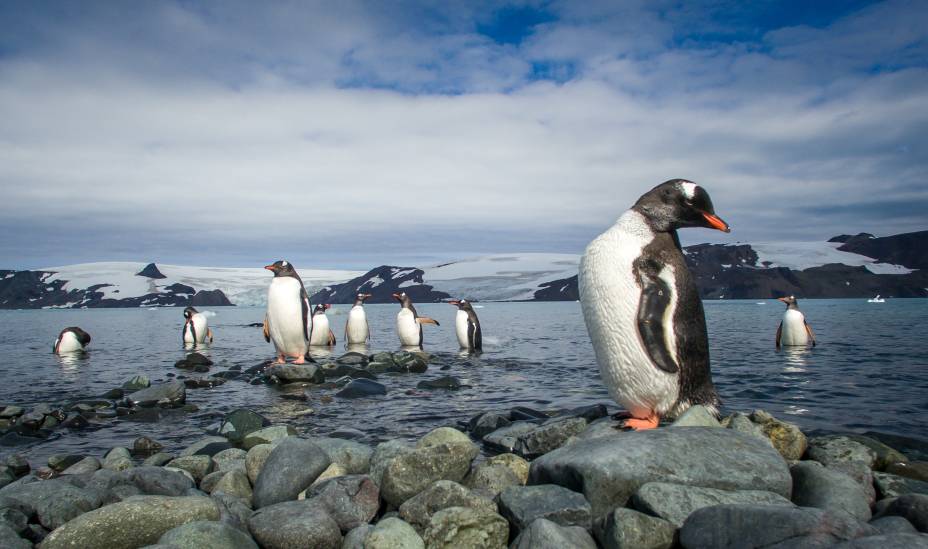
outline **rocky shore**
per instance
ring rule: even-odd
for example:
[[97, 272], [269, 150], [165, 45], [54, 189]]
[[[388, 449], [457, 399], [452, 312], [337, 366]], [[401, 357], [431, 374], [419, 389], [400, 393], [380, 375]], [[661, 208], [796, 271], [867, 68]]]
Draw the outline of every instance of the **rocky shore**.
[[[240, 408], [227, 414], [202, 438], [174, 451], [144, 435], [100, 455], [54, 455], [39, 467], [22, 454], [7, 452], [0, 465], [0, 547], [84, 548], [153, 547], [195, 548], [462, 548], [475, 547], [555, 548], [849, 547], [928, 548], [928, 454], [918, 444], [892, 443], [854, 434], [807, 437], [797, 426], [760, 411], [734, 413], [719, 421], [697, 406], [673, 422], [648, 432], [624, 432], [602, 404], [567, 410], [537, 410], [526, 407], [487, 411], [471, 418], [449, 418], [449, 426], [432, 430], [414, 442], [389, 440], [376, 445], [364, 444], [362, 432], [346, 426], [324, 436], [302, 435], [294, 425], [275, 424], [255, 411]], [[375, 380], [380, 373], [415, 374], [428, 370], [429, 356], [415, 353], [347, 354], [328, 364], [262, 365], [195, 378], [211, 369], [207, 358], [193, 353], [176, 365], [191, 377], [153, 384], [140, 375], [97, 400], [0, 409], [0, 424], [7, 442], [125, 415], [170, 413], [186, 408], [186, 391], [212, 381], [239, 378], [251, 383], [332, 384], [337, 398], [371, 398], [389, 389]], [[423, 381], [434, 390], [452, 390], [461, 383], [449, 375]]]

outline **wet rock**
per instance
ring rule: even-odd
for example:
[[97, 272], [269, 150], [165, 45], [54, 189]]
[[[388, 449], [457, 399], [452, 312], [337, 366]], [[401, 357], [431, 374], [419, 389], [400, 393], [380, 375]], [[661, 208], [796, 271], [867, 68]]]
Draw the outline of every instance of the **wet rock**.
[[431, 380], [423, 380], [417, 384], [417, 388], [422, 389], [436, 389], [455, 390], [459, 389], [463, 386], [459, 378], [450, 375], [448, 376], [444, 376]]
[[272, 443], [284, 438], [298, 435], [296, 429], [288, 425], [275, 425], [263, 428], [248, 434], [244, 438], [242, 444], [243, 448], [248, 450], [259, 444], [265, 444]]
[[45, 418], [43, 413], [36, 411], [31, 411], [22, 415], [17, 421], [17, 425], [30, 430], [37, 430], [41, 425]]
[[378, 377], [373, 373], [364, 369], [343, 364], [327, 364], [322, 366], [322, 372], [326, 378], [341, 378], [346, 377], [354, 379], [361, 378], [374, 380]]
[[465, 507], [451, 507], [439, 511], [433, 515], [423, 537], [428, 548], [455, 549], [504, 548], [508, 542], [509, 530], [506, 520], [498, 514]]
[[169, 453], [163, 452], [159, 452], [145, 459], [142, 464], [144, 466], [162, 466], [166, 464], [176, 457]]
[[440, 480], [433, 483], [420, 493], [405, 501], [399, 508], [399, 514], [401, 518], [410, 524], [420, 532], [424, 532], [434, 514], [439, 511], [451, 507], [467, 507], [482, 510], [488, 513], [496, 513], [497, 509], [496, 504], [491, 500], [476, 494], [456, 482], [444, 480]]
[[242, 531], [250, 535], [248, 527], [248, 520], [253, 512], [250, 506], [246, 505], [241, 499], [231, 496], [221, 492], [218, 492], [210, 496], [213, 501], [215, 501], [220, 510], [220, 521], [225, 524]]
[[322, 449], [311, 441], [296, 437], [288, 437], [278, 444], [271, 452], [257, 477], [254, 488], [253, 504], [256, 509], [287, 501], [295, 500], [300, 493], [309, 486], [332, 462]]
[[518, 536], [510, 547], [514, 549], [596, 549], [596, 543], [588, 532], [580, 527], [565, 527], [543, 518], [539, 518], [534, 521], [522, 532]]
[[424, 549], [425, 545], [418, 533], [408, 524], [398, 518], [392, 517], [383, 519], [368, 532], [363, 542], [364, 549]]
[[340, 438], [324, 437], [319, 437], [311, 439], [326, 453], [332, 462], [341, 465], [348, 474], [367, 474], [370, 469], [370, 462], [373, 450], [370, 446], [357, 442]]
[[185, 523], [200, 520], [219, 520], [219, 510], [215, 503], [208, 498], [196, 496], [187, 497], [137, 496], [83, 514], [52, 532], [43, 542], [43, 549], [51, 549], [79, 547], [88, 549], [122, 547], [138, 547], [156, 543], [164, 533]]
[[131, 393], [126, 399], [134, 406], [150, 407], [164, 403], [174, 406], [183, 404], [186, 400], [186, 389], [184, 383], [180, 381], [170, 381], [161, 384], [153, 385], [147, 388]]
[[899, 516], [908, 520], [919, 532], [928, 533], [928, 495], [920, 494], [904, 494], [894, 500], [883, 510], [879, 514], [879, 518], [887, 516]]
[[187, 523], [172, 529], [161, 536], [157, 543], [171, 547], [197, 549], [258, 549], [257, 545], [251, 537], [241, 531], [221, 522], [209, 521], [197, 521]]
[[393, 354], [392, 358], [394, 363], [397, 367], [396, 371], [412, 373], [424, 373], [427, 369], [428, 360], [419, 354], [402, 351]]
[[14, 418], [22, 415], [26, 411], [21, 407], [13, 405], [8, 405], [3, 408], [0, 412], [0, 418], [7, 419]]
[[545, 421], [551, 418], [551, 416], [545, 412], [522, 406], [516, 406], [510, 410], [509, 415], [513, 421], [520, 421], [524, 420], [529, 421]]
[[231, 444], [223, 437], [219, 436], [209, 436], [198, 440], [188, 446], [180, 452], [180, 456], [203, 455], [208, 456], [212, 456], [226, 449], [231, 448]]
[[340, 549], [342, 538], [338, 524], [322, 507], [308, 500], [301, 501], [288, 501], [264, 507], [256, 511], [248, 520], [249, 529], [260, 546], [265, 549], [290, 549], [301, 547], [320, 549]]
[[202, 365], [209, 366], [213, 365], [213, 361], [204, 355], [200, 353], [196, 352], [192, 352], [187, 355], [185, 359], [189, 364], [194, 365]]
[[928, 549], [928, 536], [916, 534], [906, 533], [904, 534], [889, 534], [863, 537], [847, 541], [834, 546], [836, 549]]
[[506, 426], [502, 427], [486, 435], [482, 438], [483, 442], [489, 447], [495, 450], [508, 453], [514, 453], [519, 436], [524, 435], [534, 430], [537, 426], [537, 424], [524, 421], [518, 421]]
[[4, 549], [30, 549], [34, 546], [30, 542], [24, 539], [20, 538], [14, 530], [5, 524], [0, 523], [0, 546]]
[[769, 491], [789, 497], [792, 481], [787, 466], [780, 454], [769, 445], [753, 437], [727, 429], [692, 427], [684, 429], [660, 429], [647, 431], [620, 433], [614, 436], [582, 440], [544, 455], [531, 464], [529, 484], [557, 484], [570, 488], [582, 489], [592, 505], [594, 516], [600, 516], [619, 506], [624, 506], [633, 493], [645, 483], [658, 481], [731, 490], [753, 489]]
[[382, 480], [383, 474], [389, 464], [398, 456], [410, 453], [415, 449], [400, 440], [391, 440], [380, 444], [375, 448], [370, 460], [370, 475], [372, 479], [378, 486], [382, 486]]
[[456, 429], [448, 427], [440, 427], [431, 431], [419, 439], [417, 443], [417, 448], [424, 448], [449, 443], [459, 443], [469, 445], [472, 451], [477, 452], [478, 450], [468, 436], [462, 432]]
[[336, 359], [336, 362], [340, 364], [353, 365], [363, 365], [369, 362], [368, 356], [364, 354], [356, 352], [347, 352], [341, 356]]
[[338, 523], [342, 532], [348, 532], [356, 527], [369, 522], [374, 518], [380, 506], [379, 489], [367, 475], [349, 475], [329, 479], [309, 489], [306, 499], [311, 500], [324, 507], [332, 518]]
[[857, 482], [864, 492], [866, 496], [868, 506], [872, 506], [875, 502], [876, 498], [876, 491], [873, 482], [873, 472], [865, 463], [857, 461], [837, 463], [826, 467], [829, 469], [848, 476]]
[[680, 530], [680, 541], [684, 548], [715, 547], [764, 547], [795, 538], [815, 534], [820, 541], [830, 545], [840, 541], [852, 539], [874, 533], [874, 529], [868, 525], [860, 522], [843, 513], [811, 508], [761, 505], [719, 505], [700, 509], [690, 515]]
[[693, 426], [710, 427], [722, 427], [715, 415], [710, 412], [707, 408], [701, 405], [694, 405], [689, 408], [672, 423], [671, 427], [689, 427]]
[[216, 484], [228, 471], [213, 471], [206, 475], [198, 484], [200, 490], [208, 494], [212, 494]]
[[245, 463], [246, 473], [253, 486], [256, 482], [257, 478], [267, 459], [274, 447], [270, 444], [260, 444], [251, 448], [246, 454]]
[[150, 387], [151, 385], [150, 379], [146, 376], [141, 374], [132, 377], [123, 383], [122, 389], [127, 392], [135, 392]]
[[825, 465], [854, 461], [858, 461], [866, 463], [868, 467], [873, 467], [876, 461], [876, 452], [867, 446], [842, 435], [828, 435], [830, 436], [815, 437], [809, 440], [808, 451], [809, 458]]
[[871, 449], [875, 453], [876, 458], [872, 466], [875, 470], [883, 471], [893, 464], [900, 463], [905, 463], [909, 461], [908, 457], [899, 451], [879, 440], [870, 436], [855, 434], [847, 434], [846, 437], [854, 441], [864, 445]]
[[92, 456], [88, 456], [70, 466], [60, 473], [63, 475], [81, 475], [94, 472], [101, 468], [101, 462], [96, 458]]
[[535, 486], [517, 486], [504, 489], [499, 495], [499, 510], [501, 515], [507, 519], [515, 532], [520, 532], [537, 518], [544, 518], [564, 526], [580, 526], [587, 530], [592, 530], [591, 507], [582, 494], [567, 489], [556, 485], [537, 485]]
[[517, 436], [513, 452], [530, 459], [543, 455], [560, 447], [571, 437], [579, 434], [587, 428], [587, 423], [583, 418], [569, 418], [551, 420], [526, 433]]
[[140, 489], [143, 493], [148, 495], [181, 496], [187, 494], [194, 486], [193, 481], [182, 473], [161, 467], [143, 466], [118, 473], [115, 478], [132, 484]]
[[353, 379], [343, 388], [335, 394], [336, 397], [345, 398], [359, 398], [373, 396], [383, 395], [387, 394], [387, 390], [384, 385], [369, 379]]
[[30, 472], [30, 466], [26, 457], [21, 454], [8, 454], [3, 462], [16, 477], [24, 476]]
[[110, 450], [105, 456], [102, 463], [102, 468], [117, 471], [125, 470], [133, 467], [130, 453], [128, 449], [121, 447], [117, 447]]
[[314, 364], [278, 364], [267, 370], [266, 374], [277, 378], [283, 383], [305, 382], [308, 383], [323, 383], [325, 379], [324, 373], [318, 365]]
[[917, 529], [905, 518], [898, 516], [885, 516], [871, 521], [870, 524], [880, 534], [909, 533], [918, 533]]
[[805, 452], [808, 444], [806, 436], [801, 431], [797, 425], [779, 420], [762, 410], [755, 410], [750, 417], [752, 421], [760, 426], [766, 436], [785, 460], [799, 460]]
[[[405, 501], [423, 490], [436, 480], [450, 480], [460, 482], [469, 471], [471, 462], [478, 453], [476, 446], [469, 441], [447, 442], [417, 448], [407, 453], [402, 453], [390, 460], [383, 472], [381, 487], [382, 497], [391, 504], [398, 507]], [[419, 441], [422, 446], [428, 435]]]
[[791, 502], [783, 496], [771, 492], [754, 490], [732, 491], [657, 482], [652, 482], [642, 485], [631, 499], [635, 509], [666, 520], [676, 527], [680, 527], [688, 516], [697, 509], [720, 504], [761, 504], [794, 506]]
[[922, 461], [915, 461], [911, 462], [898, 462], [889, 464], [886, 468], [887, 473], [912, 479], [924, 482], [928, 482], [928, 462]]
[[[27, 530], [28, 517], [23, 513], [17, 509], [10, 507], [0, 508], [0, 526], [7, 526], [18, 536]], [[899, 517], [887, 517], [886, 521], [892, 519], [903, 520]]]
[[924, 482], [887, 473], [873, 472], [874, 482], [878, 495], [878, 499], [889, 498], [911, 493], [923, 494], [928, 495], [928, 482]]
[[84, 457], [86, 456], [74, 454], [56, 454], [48, 458], [48, 466], [55, 471], [60, 472], [77, 463], [86, 458]]
[[497, 464], [482, 463], [473, 468], [463, 481], [464, 486], [478, 494], [490, 499], [494, 498], [504, 489], [511, 486], [522, 486], [523, 484], [513, 471], [505, 465]]
[[673, 546], [676, 527], [668, 521], [647, 515], [631, 509], [620, 507], [609, 513], [605, 517], [595, 529], [595, 534], [604, 549], [636, 548], [659, 549], [669, 549]]
[[[375, 526], [368, 524], [364, 524], [353, 529], [344, 536], [341, 549], [366, 549], [364, 544], [367, 537], [373, 530]], [[403, 547], [395, 543], [388, 544], [387, 548], [392, 549], [392, 547]], [[369, 549], [374, 546], [369, 546], [368, 549]]]
[[245, 460], [248, 452], [238, 448], [229, 448], [219, 452], [212, 456], [213, 468], [215, 470], [227, 471], [235, 469], [239, 469], [245, 472]]
[[238, 498], [250, 506], [253, 498], [253, 491], [246, 474], [243, 470], [234, 469], [223, 474], [223, 475], [213, 487], [212, 493], [223, 493]]
[[58, 528], [69, 521], [82, 514], [97, 508], [102, 502], [98, 493], [75, 486], [65, 479], [53, 479], [37, 482], [21, 483], [5, 487], [0, 495], [5, 502], [4, 506], [14, 506], [28, 516], [34, 516], [41, 525], [51, 530]]
[[512, 423], [509, 419], [508, 414], [502, 414], [495, 412], [486, 412], [473, 417], [468, 423], [468, 430], [476, 437], [481, 438], [490, 433], [500, 428], [508, 426]]
[[133, 441], [132, 454], [138, 456], [150, 456], [159, 452], [163, 449], [163, 445], [160, 443], [148, 437], [143, 436], [137, 438]]
[[189, 455], [176, 458], [167, 464], [166, 467], [178, 469], [188, 472], [193, 477], [196, 482], [200, 482], [204, 477], [212, 471], [213, 465], [210, 456], [204, 455]]

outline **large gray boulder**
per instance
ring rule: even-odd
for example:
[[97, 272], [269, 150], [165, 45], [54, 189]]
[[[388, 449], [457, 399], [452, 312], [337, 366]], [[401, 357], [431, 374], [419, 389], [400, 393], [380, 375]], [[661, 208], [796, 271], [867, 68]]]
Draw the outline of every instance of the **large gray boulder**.
[[411, 526], [400, 519], [393, 517], [382, 520], [368, 530], [361, 544], [362, 549], [424, 549], [425, 545], [421, 537]]
[[834, 545], [834, 549], [928, 549], [928, 536], [923, 534], [901, 533], [894, 534], [885, 534], [858, 538]]
[[186, 389], [185, 385], [182, 381], [176, 380], [150, 386], [130, 394], [127, 399], [133, 406], [154, 406], [160, 404], [168, 404], [172, 406], [183, 404], [186, 399]]
[[874, 472], [873, 474], [874, 484], [878, 493], [878, 499], [890, 498], [912, 493], [928, 495], [928, 482], [921, 481], [888, 473]]
[[314, 486], [307, 492], [306, 498], [324, 507], [332, 518], [338, 523], [341, 531], [346, 533], [360, 525], [368, 523], [376, 515], [380, 505], [379, 491], [377, 486], [365, 475], [347, 475], [329, 479]]
[[233, 411], [226, 415], [221, 424], [218, 432], [232, 442], [239, 443], [244, 440], [244, 437], [253, 432], [270, 425], [270, 421], [263, 416], [251, 410], [242, 408]]
[[433, 516], [423, 537], [426, 545], [429, 549], [462, 549], [505, 548], [508, 540], [509, 530], [506, 520], [497, 514], [464, 507], [450, 507], [437, 512]]
[[642, 513], [632, 509], [620, 507], [609, 513], [595, 525], [594, 530], [595, 535], [604, 549], [669, 549], [673, 546], [676, 527], [668, 521]]
[[284, 383], [304, 382], [313, 383], [324, 383], [325, 379], [324, 373], [318, 365], [309, 363], [303, 364], [278, 364], [267, 370], [266, 374], [270, 376], [274, 376]]
[[153, 496], [136, 496], [83, 514], [53, 531], [43, 542], [43, 549], [75, 548], [90, 549], [130, 549], [156, 543], [165, 532], [186, 523], [201, 520], [218, 520], [220, 516], [219, 508], [211, 499], [199, 496], [179, 497]]
[[399, 508], [400, 517], [421, 532], [425, 530], [434, 514], [439, 511], [451, 507], [468, 507], [492, 513], [497, 511], [497, 505], [491, 500], [476, 494], [456, 482], [445, 480], [435, 482], [415, 496], [405, 501]]
[[596, 543], [588, 532], [583, 528], [575, 526], [563, 526], [543, 518], [538, 518], [520, 533], [511, 545], [511, 549], [596, 549]]
[[773, 492], [788, 498], [791, 494], [792, 479], [785, 461], [774, 448], [752, 436], [727, 429], [700, 427], [660, 429], [618, 434], [614, 436], [582, 440], [544, 455], [533, 462], [530, 471], [529, 484], [557, 484], [584, 494], [592, 505], [594, 517], [599, 517], [617, 507], [624, 507], [632, 495], [644, 484], [657, 481], [730, 490], [761, 490]]
[[533, 429], [517, 436], [514, 446], [515, 453], [527, 458], [532, 459], [561, 447], [570, 437], [578, 435], [587, 428], [587, 422], [584, 418], [572, 417], [551, 419]]
[[159, 540], [159, 544], [182, 549], [258, 549], [257, 545], [251, 537], [241, 531], [221, 522], [211, 521], [195, 521], [177, 527], [165, 533]]
[[825, 465], [853, 461], [861, 461], [873, 468], [877, 458], [877, 452], [866, 445], [843, 435], [828, 435], [824, 436], [811, 438], [808, 443], [807, 453], [809, 458]]
[[862, 521], [867, 521], [872, 517], [866, 493], [859, 483], [847, 475], [825, 467], [814, 461], [803, 461], [790, 468], [793, 479], [793, 492], [792, 501], [801, 507], [812, 507], [846, 512]]
[[332, 462], [341, 465], [348, 474], [367, 474], [370, 469], [370, 461], [374, 449], [369, 446], [355, 441], [338, 438], [320, 437], [311, 439], [316, 444], [327, 454]]
[[470, 470], [471, 463], [479, 451], [474, 444], [468, 442], [444, 442], [417, 448], [408, 452], [401, 453], [390, 460], [383, 472], [381, 484], [381, 495], [389, 503], [397, 507], [438, 480], [448, 480], [460, 482]]
[[53, 530], [82, 514], [97, 508], [103, 503], [101, 491], [83, 489], [70, 483], [68, 479], [54, 479], [43, 481], [11, 484], [0, 491], [5, 507], [16, 507], [28, 516], [35, 516], [40, 524], [46, 528]]
[[890, 502], [887, 507], [878, 514], [879, 517], [890, 516], [899, 516], [905, 518], [914, 525], [917, 530], [923, 533], [928, 533], [928, 495], [918, 494], [905, 494]]
[[372, 479], [378, 486], [382, 486], [382, 481], [383, 475], [389, 464], [397, 457], [413, 452], [414, 448], [402, 441], [394, 439], [378, 444], [375, 448], [370, 460], [370, 475]]
[[789, 500], [778, 494], [766, 491], [750, 490], [734, 491], [656, 482], [642, 485], [631, 499], [634, 508], [649, 514], [666, 520], [676, 527], [680, 527], [688, 516], [697, 509], [722, 504], [761, 504], [794, 506]]
[[272, 450], [260, 472], [255, 483], [252, 502], [255, 509], [281, 502], [294, 500], [304, 490], [331, 464], [330, 459], [322, 449], [311, 441], [297, 437], [287, 437]]
[[504, 489], [511, 486], [519, 486], [523, 485], [516, 473], [509, 467], [500, 463], [493, 464], [484, 462], [474, 467], [463, 481], [463, 485], [477, 493], [488, 498], [493, 499]]
[[294, 549], [298, 548], [315, 549], [339, 549], [343, 540], [338, 524], [322, 507], [308, 500], [287, 501], [262, 508], [255, 512], [247, 522], [253, 536], [263, 549]]
[[519, 533], [537, 518], [544, 518], [563, 526], [579, 526], [587, 530], [592, 530], [591, 507], [582, 494], [554, 485], [538, 485], [536, 486], [515, 486], [504, 489], [499, 496], [499, 513], [508, 520], [514, 532]]

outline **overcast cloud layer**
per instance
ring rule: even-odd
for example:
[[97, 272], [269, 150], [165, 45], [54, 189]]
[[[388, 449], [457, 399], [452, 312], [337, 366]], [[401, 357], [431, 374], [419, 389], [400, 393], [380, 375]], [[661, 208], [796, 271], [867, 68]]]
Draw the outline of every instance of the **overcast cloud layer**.
[[928, 3], [917, 1], [848, 2], [839, 8], [801, 2], [568, 2], [466, 3], [450, 8], [442, 2], [133, 2], [0, 2], [0, 267], [24, 268], [88, 261], [125, 259], [206, 265], [255, 266], [284, 256], [300, 266], [365, 268], [379, 264], [425, 264], [478, 253], [527, 251], [578, 252], [653, 184], [679, 176], [702, 183], [733, 230], [730, 236], [701, 229], [684, 231], [683, 241], [822, 240], [839, 233], [866, 231], [882, 235], [928, 228]]

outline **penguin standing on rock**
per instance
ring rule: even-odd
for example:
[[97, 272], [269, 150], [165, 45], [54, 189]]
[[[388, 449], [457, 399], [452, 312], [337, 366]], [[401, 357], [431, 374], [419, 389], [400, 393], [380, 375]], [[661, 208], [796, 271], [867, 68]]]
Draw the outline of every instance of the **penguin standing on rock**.
[[345, 328], [345, 338], [348, 345], [361, 345], [366, 344], [370, 337], [370, 331], [363, 302], [373, 294], [365, 293], [358, 293], [354, 303], [349, 312]]
[[84, 351], [85, 347], [91, 342], [91, 336], [79, 327], [67, 327], [61, 331], [53, 346], [53, 352], [56, 354]]
[[776, 334], [776, 347], [787, 346], [806, 346], [811, 342], [812, 346], [816, 346], [816, 342], [814, 333], [806, 321], [804, 315], [798, 308], [798, 302], [793, 295], [786, 297], [781, 297], [776, 299], [785, 303], [787, 307]]
[[661, 416], [676, 417], [692, 405], [703, 405], [717, 415], [720, 401], [711, 378], [707, 331], [703, 308], [696, 286], [685, 263], [676, 229], [691, 227], [703, 227], [729, 232], [729, 226], [715, 214], [711, 199], [704, 189], [687, 180], [675, 179], [664, 182], [645, 194], [606, 231], [588, 245], [580, 262], [579, 285], [581, 306], [603, 380], [612, 397], [630, 413], [624, 427], [636, 429], [650, 429], [658, 426]]
[[312, 325], [312, 329], [309, 342], [310, 346], [334, 346], [336, 342], [334, 334], [330, 328], [329, 320], [325, 312], [332, 306], [329, 304], [317, 304], [313, 310]]
[[182, 330], [182, 340], [184, 344], [193, 345], [206, 343], [207, 342], [212, 343], [213, 339], [213, 335], [211, 330], [208, 326], [207, 316], [197, 311], [194, 307], [190, 306], [185, 308], [183, 313], [185, 320]]
[[401, 345], [405, 347], [422, 347], [423, 339], [422, 324], [431, 324], [440, 325], [436, 320], [426, 317], [420, 317], [417, 312], [410, 298], [403, 292], [401, 293], [393, 293], [392, 297], [401, 303], [401, 309], [397, 316], [397, 322], [396, 326]]
[[464, 299], [448, 301], [450, 304], [455, 305], [458, 309], [456, 317], [456, 335], [461, 349], [467, 349], [473, 351], [478, 351], [482, 350], [482, 333], [479, 320], [470, 302]]
[[299, 275], [289, 262], [281, 260], [265, 267], [275, 274], [268, 291], [268, 302], [264, 325], [264, 334], [265, 340], [274, 344], [277, 354], [277, 363], [284, 363], [287, 357], [293, 357], [295, 365], [305, 363], [305, 356], [308, 348], [309, 336], [312, 330], [312, 318], [309, 313], [310, 305], [307, 293]]

